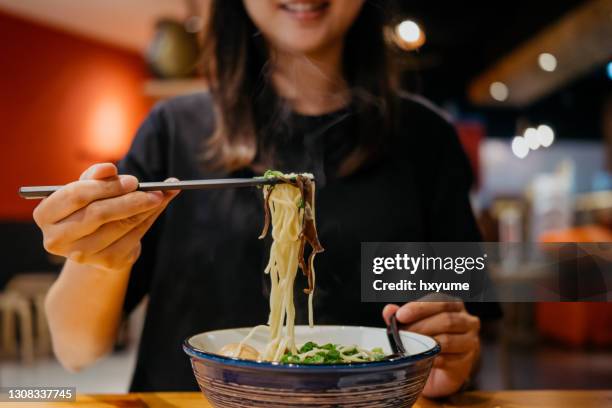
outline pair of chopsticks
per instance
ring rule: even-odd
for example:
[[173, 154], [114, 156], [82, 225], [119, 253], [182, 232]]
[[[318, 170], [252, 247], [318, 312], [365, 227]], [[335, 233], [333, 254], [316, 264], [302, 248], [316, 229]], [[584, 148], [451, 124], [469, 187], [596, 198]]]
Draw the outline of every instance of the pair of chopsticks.
[[[175, 182], [143, 182], [138, 184], [138, 190], [143, 191], [185, 190], [232, 188], [271, 185], [284, 181], [278, 178], [272, 178], [256, 177], [254, 178], [235, 178], [179, 181]], [[19, 195], [26, 199], [41, 199], [47, 197], [64, 186], [59, 185], [57, 186], [25, 186], [19, 188]]]

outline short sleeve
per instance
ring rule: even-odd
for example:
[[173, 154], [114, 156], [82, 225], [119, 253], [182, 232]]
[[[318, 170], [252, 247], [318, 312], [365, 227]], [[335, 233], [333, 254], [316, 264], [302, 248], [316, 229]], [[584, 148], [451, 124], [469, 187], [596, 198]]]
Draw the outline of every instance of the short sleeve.
[[[129, 150], [123, 159], [116, 163], [120, 174], [127, 174], [134, 175], [140, 182], [164, 180], [167, 172], [165, 156], [167, 136], [160, 106], [155, 106], [139, 128]], [[163, 217], [163, 213], [141, 240], [142, 248], [141, 255], [132, 268], [124, 301], [123, 310], [127, 316], [149, 292], [151, 280], [155, 265], [155, 253]]]
[[453, 125], [445, 120], [440, 119], [435, 145], [431, 151], [434, 153], [433, 163], [438, 163], [431, 169], [432, 177], [431, 188], [429, 192], [431, 205], [428, 213], [429, 230], [431, 235], [430, 240], [434, 242], [479, 242], [482, 238], [469, 199], [469, 195], [474, 179], [469, 161]]
[[130, 148], [126, 155], [118, 164], [120, 174], [130, 174], [135, 176], [141, 181], [158, 181], [162, 179], [167, 172], [167, 162], [166, 158], [168, 134], [164, 112], [162, 104], [158, 104], [150, 112], [137, 131]]

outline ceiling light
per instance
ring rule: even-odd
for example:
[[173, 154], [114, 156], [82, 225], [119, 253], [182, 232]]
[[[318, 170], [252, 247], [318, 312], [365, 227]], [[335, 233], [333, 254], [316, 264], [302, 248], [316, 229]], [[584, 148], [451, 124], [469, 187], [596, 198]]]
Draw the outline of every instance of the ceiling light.
[[547, 72], [552, 72], [556, 70], [557, 66], [557, 59], [553, 54], [547, 53], [541, 53], [538, 58], [538, 63], [541, 69]]
[[539, 142], [540, 145], [544, 147], [548, 147], [553, 143], [555, 136], [553, 129], [550, 126], [542, 124], [542, 125], [538, 126], [537, 130]]
[[497, 101], [502, 102], [507, 101], [509, 94], [509, 90], [507, 86], [502, 82], [493, 82], [490, 86], [489, 90], [492, 98]]
[[512, 141], [511, 147], [514, 155], [521, 159], [525, 158], [528, 155], [529, 151], [529, 147], [526, 142], [524, 137], [520, 136], [515, 136]]
[[411, 20], [404, 20], [395, 27], [394, 34], [394, 41], [402, 49], [409, 51], [417, 49], [425, 43], [425, 33], [417, 23]]
[[537, 129], [530, 127], [526, 129], [524, 133], [524, 137], [528, 147], [533, 150], [535, 150], [539, 148], [540, 147], [540, 143], [539, 136]]
[[397, 33], [401, 39], [407, 42], [415, 42], [419, 39], [421, 34], [421, 30], [417, 23], [413, 21], [409, 20], [405, 20], [400, 23], [397, 27]]

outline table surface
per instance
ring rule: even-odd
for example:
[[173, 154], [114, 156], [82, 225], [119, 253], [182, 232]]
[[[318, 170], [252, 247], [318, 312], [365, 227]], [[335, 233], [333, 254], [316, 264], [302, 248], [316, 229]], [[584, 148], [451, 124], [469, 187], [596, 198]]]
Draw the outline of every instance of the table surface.
[[[459, 394], [445, 400], [433, 401], [422, 398], [415, 404], [414, 408], [527, 408], [593, 408], [612, 407], [612, 390], [607, 391], [528, 391], [470, 392]], [[191, 392], [162, 393], [137, 393], [117, 395], [77, 395], [77, 402], [67, 403], [33, 403], [29, 402], [5, 403], [0, 403], [0, 407], [31, 408], [51, 408], [68, 407], [91, 408], [211, 408], [211, 406], [200, 393]]]

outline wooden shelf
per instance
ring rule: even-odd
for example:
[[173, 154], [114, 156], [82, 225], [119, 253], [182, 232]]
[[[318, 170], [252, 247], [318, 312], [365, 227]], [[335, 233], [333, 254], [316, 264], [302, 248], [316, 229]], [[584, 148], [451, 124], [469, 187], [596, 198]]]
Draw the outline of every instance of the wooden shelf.
[[207, 91], [208, 87], [206, 81], [200, 78], [190, 78], [186, 79], [152, 79], [145, 82], [144, 89], [145, 95], [159, 99], [171, 98], [175, 96], [189, 94], [198, 92]]

